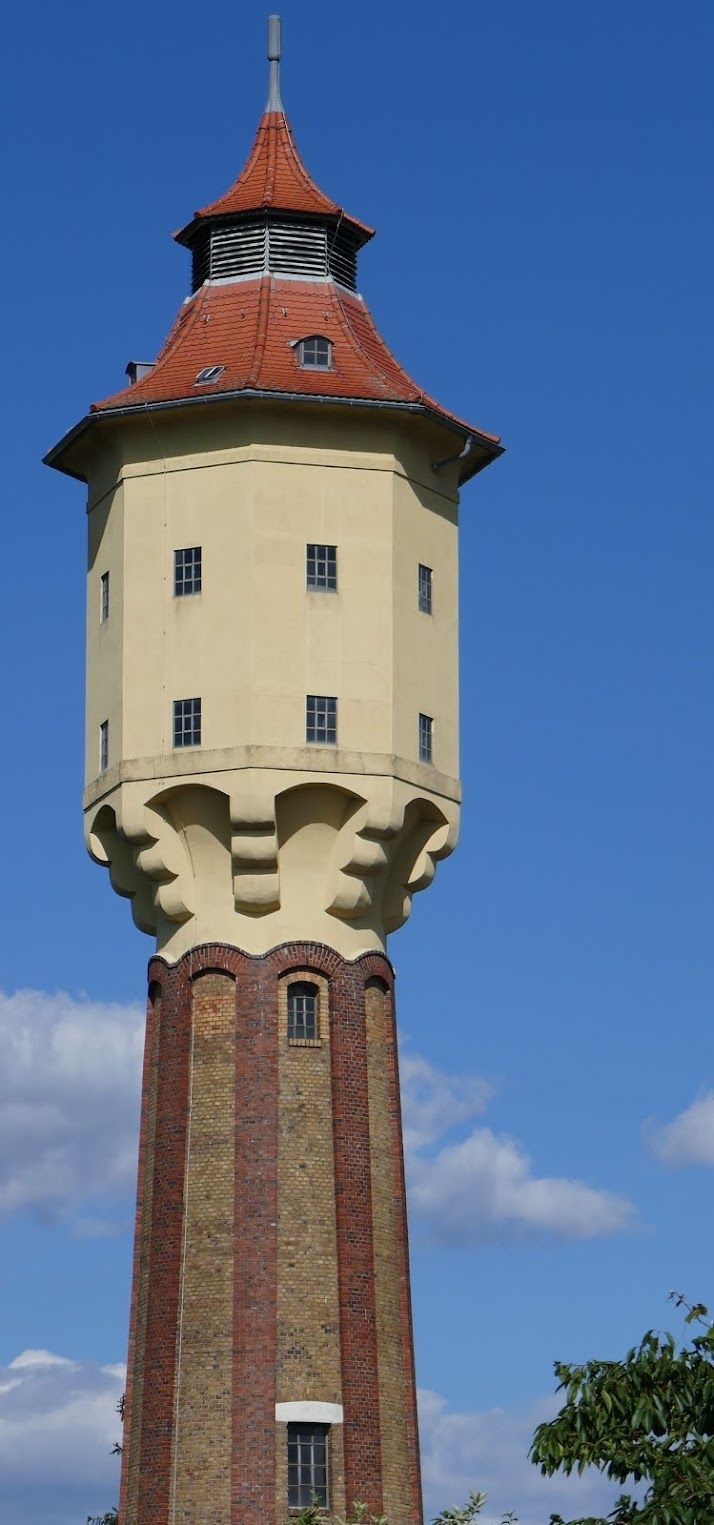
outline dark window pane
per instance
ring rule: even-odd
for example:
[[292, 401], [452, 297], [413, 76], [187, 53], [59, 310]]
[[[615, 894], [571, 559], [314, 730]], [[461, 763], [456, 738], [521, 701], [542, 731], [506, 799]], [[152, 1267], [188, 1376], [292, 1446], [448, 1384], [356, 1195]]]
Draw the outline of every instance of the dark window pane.
[[299, 347], [299, 359], [301, 366], [311, 368], [327, 368], [331, 367], [332, 347], [331, 341], [322, 337], [312, 336], [301, 341]]
[[337, 584], [337, 548], [333, 546], [307, 544], [307, 586], [309, 590], [332, 591], [336, 590]]
[[418, 573], [418, 606], [421, 612], [432, 613], [432, 582], [433, 578], [432, 569], [423, 564], [419, 564]]
[[201, 739], [201, 701], [199, 697], [186, 700], [174, 701], [173, 712], [173, 735], [175, 747], [194, 745], [200, 745]]
[[433, 719], [425, 714], [419, 714], [419, 755], [420, 761], [431, 764], [433, 756]]
[[327, 1509], [329, 1505], [327, 1478], [327, 1425], [288, 1424], [288, 1503], [290, 1508], [308, 1507], [315, 1498], [320, 1508]]
[[337, 701], [335, 697], [308, 695], [306, 701], [306, 741], [314, 743], [336, 744]]
[[174, 596], [183, 596], [201, 592], [201, 547], [191, 547], [174, 551]]
[[319, 994], [317, 986], [304, 982], [295, 982], [289, 986], [287, 1005], [288, 1024], [287, 1022], [288, 1038], [294, 1040], [316, 1040], [318, 1036], [318, 1004]]

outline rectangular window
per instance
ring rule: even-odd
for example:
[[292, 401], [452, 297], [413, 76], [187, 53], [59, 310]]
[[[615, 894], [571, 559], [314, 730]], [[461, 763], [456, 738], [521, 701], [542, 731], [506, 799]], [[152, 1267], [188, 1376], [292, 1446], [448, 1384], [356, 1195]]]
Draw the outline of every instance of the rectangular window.
[[418, 571], [418, 609], [427, 614], [432, 614], [432, 590], [433, 574], [431, 568], [423, 564], [419, 564]]
[[308, 544], [306, 549], [307, 553], [307, 589], [314, 591], [337, 591], [337, 546], [318, 544]]
[[108, 767], [109, 757], [109, 723], [107, 719], [100, 723], [99, 734], [99, 764], [100, 772], [106, 771]]
[[420, 712], [419, 719], [419, 758], [421, 762], [431, 764], [433, 760], [433, 718]]
[[105, 622], [109, 616], [109, 572], [107, 571], [101, 575], [100, 584], [100, 623]]
[[201, 593], [202, 563], [202, 549], [201, 546], [174, 550], [174, 595], [178, 597]]
[[316, 1502], [318, 1508], [325, 1510], [329, 1508], [327, 1441], [328, 1426], [320, 1424], [289, 1423], [287, 1427], [288, 1471], [288, 1505], [290, 1509], [305, 1509]]
[[306, 699], [306, 739], [307, 743], [328, 744], [336, 745], [337, 737], [337, 698], [326, 696], [308, 695]]
[[287, 1028], [288, 1040], [292, 1042], [318, 1042], [318, 987], [308, 982], [299, 981], [290, 984], [288, 991], [287, 1006]]
[[201, 746], [201, 698], [189, 698], [174, 701], [173, 708], [173, 747]]

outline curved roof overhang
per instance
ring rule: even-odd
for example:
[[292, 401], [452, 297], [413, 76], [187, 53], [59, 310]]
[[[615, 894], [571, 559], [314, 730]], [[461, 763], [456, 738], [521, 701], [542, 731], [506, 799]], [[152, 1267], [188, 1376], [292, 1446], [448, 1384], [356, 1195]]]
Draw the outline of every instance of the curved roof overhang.
[[431, 463], [435, 475], [446, 465], [459, 462], [458, 483], [462, 485], [504, 453], [505, 447], [491, 437], [421, 401], [342, 397], [308, 393], [246, 388], [214, 394], [108, 407], [86, 414], [43, 458], [43, 463], [80, 481], [87, 481], [82, 461], [83, 448], [99, 425], [130, 418], [137, 419], [148, 414], [211, 407], [239, 402], [271, 402], [299, 405], [319, 405], [324, 408], [371, 410], [382, 413], [389, 412], [421, 417], [437, 426], [454, 439], [454, 453]]

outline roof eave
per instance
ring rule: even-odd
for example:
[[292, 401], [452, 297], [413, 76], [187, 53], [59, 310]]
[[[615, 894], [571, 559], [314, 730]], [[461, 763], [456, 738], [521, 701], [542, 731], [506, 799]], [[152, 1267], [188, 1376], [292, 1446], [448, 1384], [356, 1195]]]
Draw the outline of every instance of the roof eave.
[[375, 230], [351, 216], [338, 207], [333, 210], [314, 211], [263, 205], [238, 211], [216, 212], [196, 212], [190, 222], [172, 235], [175, 242], [190, 250], [198, 232], [211, 223], [223, 224], [263, 215], [290, 216], [307, 221], [317, 221], [337, 222], [354, 234], [360, 248], [374, 237]]
[[504, 453], [505, 448], [499, 441], [484, 433], [442, 413], [439, 409], [424, 402], [373, 398], [356, 398], [264, 389], [238, 389], [197, 397], [177, 398], [98, 409], [87, 414], [63, 436], [43, 457], [43, 464], [80, 481], [86, 481], [86, 476], [70, 464], [73, 448], [87, 433], [92, 425], [102, 421], [142, 416], [147, 413], [208, 406], [237, 401], [268, 401], [315, 404], [399, 412], [425, 417], [461, 438], [467, 448], [452, 458], [460, 463], [458, 481], [463, 484]]

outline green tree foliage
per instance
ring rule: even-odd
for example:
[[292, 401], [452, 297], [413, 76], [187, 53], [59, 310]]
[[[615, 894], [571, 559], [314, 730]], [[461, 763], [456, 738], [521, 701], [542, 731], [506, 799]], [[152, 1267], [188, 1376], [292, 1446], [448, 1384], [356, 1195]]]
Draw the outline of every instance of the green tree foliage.
[[[368, 1507], [360, 1502], [352, 1505], [352, 1511], [348, 1519], [334, 1517], [333, 1525], [388, 1525], [387, 1517], [382, 1515], [377, 1517], [368, 1514]], [[325, 1525], [325, 1512], [315, 1503], [302, 1511], [295, 1521], [295, 1525]]]
[[[567, 1399], [556, 1418], [537, 1427], [530, 1455], [544, 1474], [581, 1472], [591, 1465], [619, 1484], [641, 1484], [637, 1497], [624, 1492], [606, 1519], [602, 1517], [573, 1520], [568, 1525], [703, 1525], [714, 1520], [714, 1329], [703, 1304], [689, 1306], [680, 1294], [669, 1294], [678, 1307], [687, 1307], [686, 1323], [702, 1327], [689, 1343], [679, 1348], [673, 1337], [649, 1331], [621, 1362], [590, 1361], [578, 1366], [556, 1363], [555, 1371]], [[551, 1525], [566, 1525], [560, 1516], [551, 1514]]]
[[460, 1510], [445, 1509], [433, 1520], [432, 1525], [471, 1525], [481, 1512], [487, 1498], [484, 1493], [471, 1491], [466, 1505]]
[[[460, 1510], [445, 1509], [433, 1520], [432, 1525], [471, 1525], [481, 1512], [486, 1502], [487, 1495], [483, 1493], [471, 1491], [466, 1505]], [[517, 1525], [517, 1518], [515, 1514], [509, 1513], [502, 1516], [501, 1525]]]
[[[471, 1492], [464, 1508], [460, 1510], [444, 1510], [433, 1520], [432, 1525], [472, 1525], [481, 1511], [486, 1501], [486, 1494]], [[368, 1514], [367, 1506], [356, 1502], [348, 1519], [335, 1517], [334, 1525], [389, 1525], [388, 1518], [382, 1515], [377, 1517]], [[325, 1519], [324, 1513], [316, 1504], [305, 1509], [296, 1520], [294, 1525], [324, 1525]], [[503, 1517], [502, 1525], [517, 1525], [516, 1515], [510, 1514]]]

